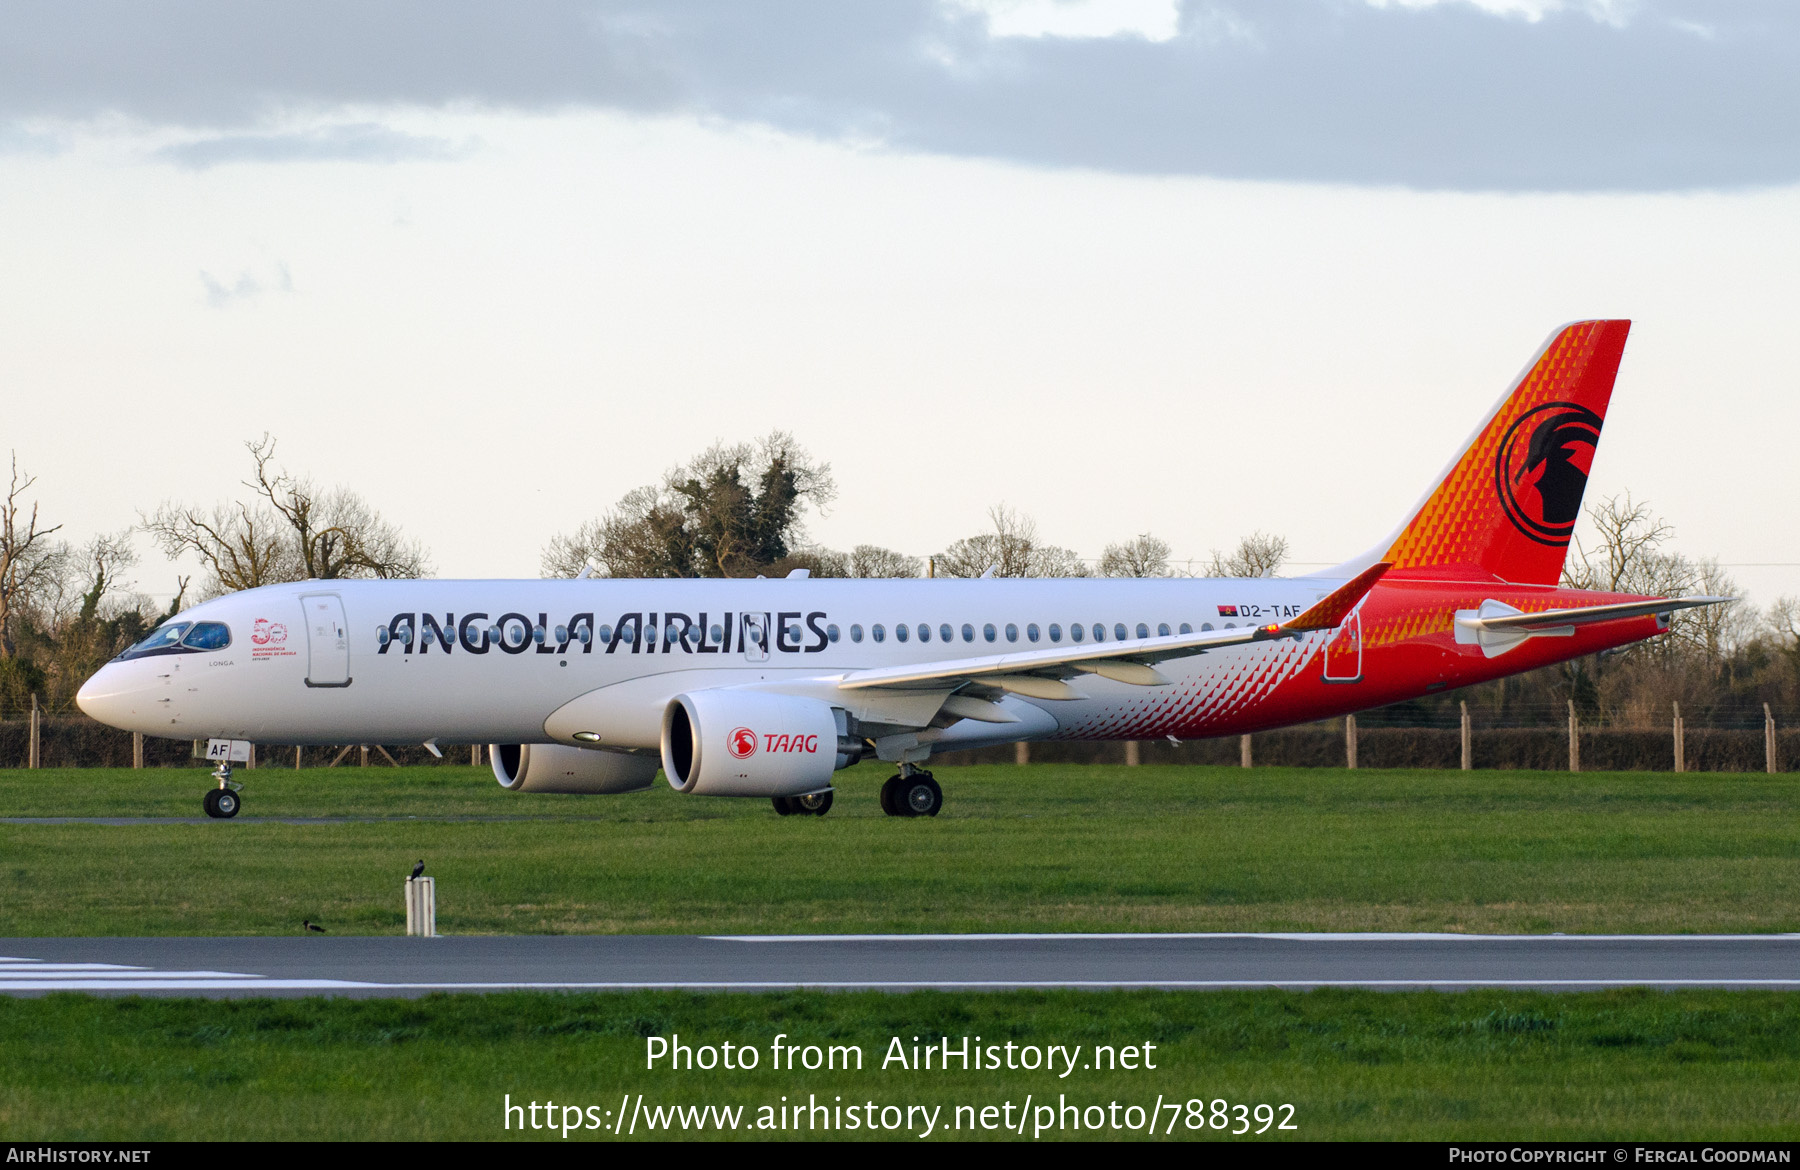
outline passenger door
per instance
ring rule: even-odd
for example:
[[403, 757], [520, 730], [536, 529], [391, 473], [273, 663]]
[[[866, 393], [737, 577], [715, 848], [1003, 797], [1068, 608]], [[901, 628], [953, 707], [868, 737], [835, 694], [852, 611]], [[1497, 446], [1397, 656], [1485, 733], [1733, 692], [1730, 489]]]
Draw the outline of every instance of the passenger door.
[[1331, 635], [1324, 654], [1323, 681], [1330, 683], [1353, 683], [1361, 681], [1363, 672], [1363, 643], [1359, 609], [1352, 612]]
[[340, 597], [335, 594], [308, 594], [301, 597], [304, 614], [309, 656], [308, 672], [305, 681], [307, 686], [318, 688], [346, 687], [351, 684], [347, 626]]

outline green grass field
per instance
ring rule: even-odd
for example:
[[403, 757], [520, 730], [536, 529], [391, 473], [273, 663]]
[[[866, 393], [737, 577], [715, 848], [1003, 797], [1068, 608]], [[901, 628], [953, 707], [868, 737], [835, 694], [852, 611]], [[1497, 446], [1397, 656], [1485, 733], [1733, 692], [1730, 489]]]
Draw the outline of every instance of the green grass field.
[[[0, 1139], [441, 1139], [612, 1140], [612, 1133], [503, 1130], [503, 1100], [596, 1107], [601, 1125], [627, 1093], [649, 1105], [746, 1106], [740, 1137], [869, 1137], [868, 1131], [756, 1131], [759, 1106], [803, 1102], [942, 1106], [935, 1138], [1020, 1138], [1014, 1134], [954, 1129], [956, 1106], [1068, 1103], [1152, 1109], [1158, 1096], [1182, 1106], [1176, 1119], [1164, 1110], [1157, 1138], [1109, 1129], [1046, 1133], [1047, 1138], [1268, 1140], [1272, 1138], [1589, 1139], [1792, 1139], [1800, 1124], [1800, 995], [1701, 992], [1556, 995], [1509, 993], [1019, 993], [964, 995], [491, 995], [404, 1001], [263, 1001], [101, 1000], [72, 996], [0, 1001]], [[979, 1035], [985, 1044], [1082, 1046], [1154, 1043], [1155, 1071], [911, 1071], [880, 1067], [891, 1038], [931, 1040]], [[645, 1071], [646, 1036], [676, 1034], [688, 1045], [751, 1044], [759, 1053], [756, 1071]], [[1289, 1105], [1296, 1130], [1253, 1137], [1187, 1127], [1187, 1100], [1207, 1102]], [[857, 1045], [863, 1071], [774, 1071], [767, 1047], [782, 1032], [796, 1045]], [[640, 1119], [636, 1138], [721, 1136], [709, 1132], [653, 1130]]]
[[[502, 792], [485, 771], [459, 767], [248, 772], [243, 819], [194, 825], [0, 825], [0, 935], [289, 934], [307, 916], [339, 933], [398, 933], [404, 928], [399, 881], [421, 855], [436, 878], [443, 933], [1131, 930], [1393, 930], [1623, 932], [1790, 931], [1800, 929], [1800, 779], [1790, 775], [1604, 774], [1064, 766], [941, 768], [946, 810], [935, 820], [892, 820], [879, 814], [875, 790], [887, 772], [867, 764], [842, 775], [838, 804], [826, 818], [776, 818], [766, 802], [681, 797], [664, 787], [623, 797], [526, 796]], [[194, 816], [207, 778], [200, 770], [0, 772], [0, 816]], [[341, 825], [254, 823], [275, 815], [403, 818]]]

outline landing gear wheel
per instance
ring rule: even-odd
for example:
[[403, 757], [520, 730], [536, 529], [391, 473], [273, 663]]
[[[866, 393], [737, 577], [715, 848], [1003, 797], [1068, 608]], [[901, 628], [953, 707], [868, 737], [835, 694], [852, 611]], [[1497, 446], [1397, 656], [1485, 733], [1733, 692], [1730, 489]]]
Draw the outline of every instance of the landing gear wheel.
[[883, 786], [881, 793], [882, 808], [886, 815], [900, 817], [936, 816], [942, 807], [942, 791], [929, 772], [915, 771], [908, 775], [891, 777]]
[[899, 792], [900, 802], [905, 808], [905, 815], [935, 817], [941, 809], [943, 798], [941, 789], [930, 773], [916, 772], [904, 780]]
[[782, 796], [771, 797], [772, 804], [777, 814], [784, 817], [792, 815], [796, 812], [791, 798]]
[[207, 816], [217, 819], [226, 819], [236, 816], [241, 806], [241, 801], [236, 792], [222, 788], [208, 790], [203, 800], [203, 807]]
[[790, 798], [789, 799], [792, 812], [803, 815], [823, 816], [831, 809], [834, 794], [832, 790]]

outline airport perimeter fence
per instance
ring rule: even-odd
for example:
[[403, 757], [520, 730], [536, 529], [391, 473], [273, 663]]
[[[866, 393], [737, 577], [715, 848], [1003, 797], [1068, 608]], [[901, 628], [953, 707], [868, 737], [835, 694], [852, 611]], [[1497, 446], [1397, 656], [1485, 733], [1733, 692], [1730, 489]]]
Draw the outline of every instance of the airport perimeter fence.
[[[1623, 726], [1576, 713], [1572, 726], [1566, 707], [1511, 707], [1504, 714], [1464, 708], [1423, 714], [1404, 705], [1259, 734], [1178, 741], [1043, 741], [934, 755], [932, 766], [993, 763], [1180, 764], [1302, 767], [1747, 772], [1800, 771], [1800, 711], [1735, 711], [1720, 707], [1689, 719], [1674, 708], [1662, 726]], [[193, 742], [138, 736], [113, 729], [77, 713], [38, 713], [34, 756], [31, 712], [0, 712], [0, 768], [123, 767], [204, 767]], [[486, 762], [486, 752], [447, 744], [438, 758], [421, 744], [309, 746], [257, 744], [256, 767], [467, 765]]]

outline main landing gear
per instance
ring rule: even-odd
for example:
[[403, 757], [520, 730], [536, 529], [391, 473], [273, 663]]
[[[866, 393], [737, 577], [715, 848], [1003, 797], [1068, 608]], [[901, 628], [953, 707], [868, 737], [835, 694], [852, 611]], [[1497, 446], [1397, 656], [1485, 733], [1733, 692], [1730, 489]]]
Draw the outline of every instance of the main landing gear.
[[935, 817], [941, 809], [943, 800], [942, 791], [931, 773], [902, 765], [902, 772], [886, 781], [881, 790], [881, 806], [886, 815], [898, 817]]
[[781, 816], [800, 815], [823, 816], [830, 810], [833, 800], [833, 791], [829, 789], [823, 792], [791, 797], [773, 797], [772, 802], [776, 812]]
[[208, 791], [203, 800], [203, 806], [206, 816], [217, 819], [226, 819], [236, 816], [241, 806], [240, 792], [242, 785], [231, 779], [232, 771], [230, 761], [222, 761], [211, 775], [218, 780], [218, 787]]

